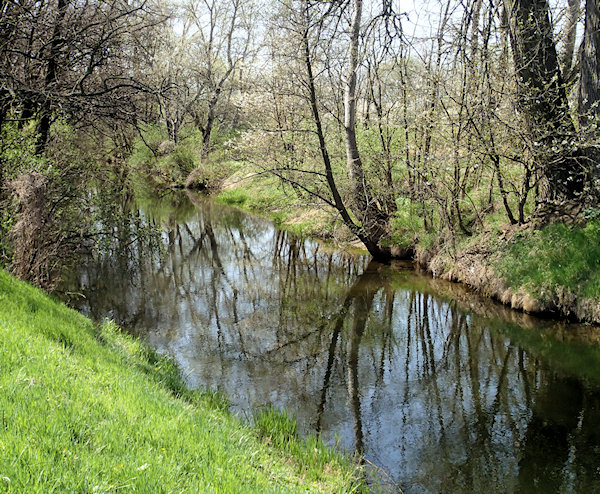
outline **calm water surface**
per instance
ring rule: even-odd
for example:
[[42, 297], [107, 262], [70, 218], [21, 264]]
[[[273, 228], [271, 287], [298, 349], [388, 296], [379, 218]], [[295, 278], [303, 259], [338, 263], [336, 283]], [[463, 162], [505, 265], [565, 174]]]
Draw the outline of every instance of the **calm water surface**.
[[[114, 224], [117, 240], [104, 255], [88, 259], [73, 272], [65, 287], [72, 304], [95, 319], [109, 317], [177, 361], [191, 387], [218, 389], [230, 398], [234, 410], [249, 418], [257, 408], [273, 405], [296, 416], [302, 433], [317, 432], [329, 443], [360, 453], [390, 476], [380, 475], [387, 491], [401, 487], [403, 493], [541, 493], [600, 492], [600, 334], [597, 329], [538, 320], [506, 310], [460, 287], [418, 274], [408, 265], [383, 266], [369, 261], [368, 257], [337, 251], [310, 240], [301, 240], [277, 230], [269, 223], [224, 206], [196, 199], [195, 206], [185, 201], [171, 211], [146, 205], [140, 213]], [[160, 238], [135, 239], [148, 222], [162, 227]]]

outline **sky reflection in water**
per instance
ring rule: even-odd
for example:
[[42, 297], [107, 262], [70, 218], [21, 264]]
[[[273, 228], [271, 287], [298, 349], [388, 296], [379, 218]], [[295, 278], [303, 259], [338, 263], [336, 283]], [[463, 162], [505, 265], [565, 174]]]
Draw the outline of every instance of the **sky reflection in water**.
[[[196, 205], [165, 216], [149, 211], [114, 226], [120, 237], [105, 256], [85, 261], [74, 273], [64, 289], [86, 295], [71, 302], [96, 320], [109, 316], [159, 350], [174, 356], [192, 387], [218, 389], [230, 398], [234, 410], [249, 417], [256, 408], [273, 404], [296, 415], [302, 432], [319, 432], [325, 440], [359, 452], [390, 475], [405, 493], [438, 492], [600, 492], [600, 392], [600, 349], [590, 340], [599, 336], [597, 330], [545, 322], [511, 312], [460, 287], [427, 278], [404, 266], [386, 266], [277, 231], [267, 222], [211, 202], [196, 200]], [[165, 231], [158, 241], [130, 241], [144, 221], [159, 223]]]

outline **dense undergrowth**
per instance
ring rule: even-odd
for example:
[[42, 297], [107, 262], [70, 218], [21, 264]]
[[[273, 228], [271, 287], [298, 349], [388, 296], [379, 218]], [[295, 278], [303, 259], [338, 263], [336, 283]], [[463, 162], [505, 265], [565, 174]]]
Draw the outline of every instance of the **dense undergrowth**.
[[91, 195], [89, 191], [97, 176], [109, 177], [107, 172], [97, 173], [102, 163], [96, 159], [87, 139], [73, 132], [72, 128], [61, 122], [56, 122], [52, 135], [52, 147], [45, 155], [35, 154], [35, 126], [31, 123], [20, 128], [14, 123], [3, 125], [0, 134], [0, 267], [8, 267], [19, 277], [49, 290], [54, 287], [63, 267], [74, 259], [77, 254], [91, 246], [97, 234], [95, 211], [99, 211], [104, 200], [111, 201], [108, 195]]
[[169, 140], [165, 126], [149, 125], [142, 132], [142, 138], [136, 140], [131, 154], [126, 161], [132, 173], [132, 178], [137, 186], [149, 181], [157, 188], [183, 187], [192, 171], [198, 175], [196, 179], [198, 183], [202, 183], [202, 188], [212, 189], [218, 187], [222, 180], [233, 172], [233, 165], [229, 160], [230, 156], [226, 143], [233, 137], [235, 133], [215, 132], [214, 142], [217, 147], [211, 154], [209, 159], [205, 159], [202, 153], [203, 145], [202, 136], [198, 129], [184, 127], [176, 143]]
[[110, 321], [97, 327], [85, 317], [46, 296], [40, 291], [0, 272], [0, 491], [17, 493], [86, 492], [165, 492], [350, 492], [363, 490], [357, 469], [350, 460], [327, 448], [317, 439], [299, 440], [292, 420], [278, 412], [268, 411], [258, 417], [255, 426], [244, 424], [228, 412], [224, 399], [212, 393], [187, 390], [171, 360], [157, 355], [138, 340], [124, 334]]

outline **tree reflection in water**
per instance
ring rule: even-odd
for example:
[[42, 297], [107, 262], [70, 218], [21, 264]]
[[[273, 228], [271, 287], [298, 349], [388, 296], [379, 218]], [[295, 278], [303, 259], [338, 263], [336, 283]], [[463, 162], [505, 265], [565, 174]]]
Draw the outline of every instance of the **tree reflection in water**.
[[[254, 408], [267, 405], [285, 408], [297, 417], [301, 430], [319, 432], [325, 440], [359, 452], [390, 475], [407, 492], [600, 492], [600, 438], [595, 426], [600, 418], [596, 368], [600, 368], [598, 347], [554, 338], [554, 325], [519, 316], [526, 329], [506, 320], [502, 309], [460, 288], [427, 279], [411, 270], [386, 266], [272, 229], [268, 223], [214, 203], [199, 200], [197, 207], [180, 216], [152, 217], [146, 213], [120, 225], [119, 239], [107, 255], [84, 262], [67, 288], [86, 295], [74, 304], [98, 320], [108, 315], [164, 353], [170, 353], [180, 365], [190, 385], [221, 390], [230, 398], [236, 411], [250, 415]], [[153, 220], [165, 229], [159, 245], [136, 239], [136, 229]], [[526, 335], [525, 344], [515, 335]]]

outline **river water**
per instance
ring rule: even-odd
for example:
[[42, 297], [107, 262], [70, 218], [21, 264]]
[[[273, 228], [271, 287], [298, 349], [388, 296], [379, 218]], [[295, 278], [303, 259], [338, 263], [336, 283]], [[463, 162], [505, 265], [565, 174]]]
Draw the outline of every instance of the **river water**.
[[[384, 489], [413, 493], [539, 493], [600, 492], [600, 331], [596, 328], [542, 320], [512, 312], [457, 285], [435, 280], [416, 272], [410, 264], [380, 265], [364, 256], [336, 250], [316, 241], [299, 239], [274, 228], [269, 222], [207, 200], [195, 199], [192, 205], [184, 195], [176, 205], [146, 204], [139, 213], [112, 224], [116, 240], [103, 254], [85, 260], [70, 273], [63, 288], [71, 304], [96, 320], [110, 317], [163, 353], [172, 354], [190, 386], [219, 390], [230, 399], [234, 411], [248, 418], [259, 408], [273, 405], [296, 416], [301, 433], [318, 433], [326, 442], [350, 452], [357, 451], [380, 470], [377, 478]], [[147, 223], [161, 228], [159, 236], [143, 235]]]

